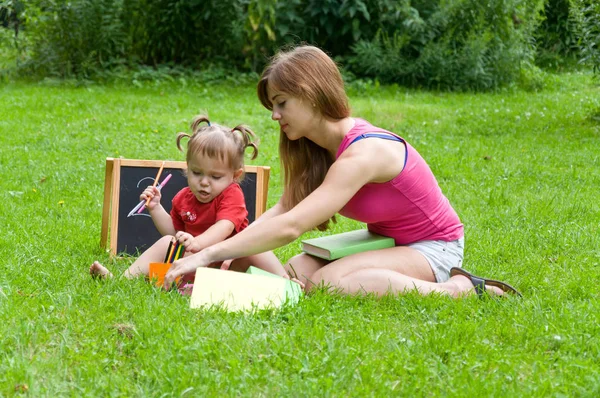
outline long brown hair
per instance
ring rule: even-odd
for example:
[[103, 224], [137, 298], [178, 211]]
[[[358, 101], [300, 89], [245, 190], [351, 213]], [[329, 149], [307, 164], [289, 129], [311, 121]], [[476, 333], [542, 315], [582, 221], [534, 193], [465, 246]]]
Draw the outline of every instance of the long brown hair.
[[[179, 133], [177, 136], [177, 148], [183, 152], [181, 141], [186, 137], [188, 140], [186, 155], [186, 162], [189, 163], [191, 159], [200, 156], [205, 156], [223, 161], [234, 171], [244, 167], [244, 155], [247, 148], [251, 147], [253, 151], [250, 159], [255, 159], [258, 153], [258, 139], [251, 129], [243, 125], [238, 125], [232, 129], [218, 124], [211, 124], [207, 116], [201, 115], [195, 117], [191, 125], [192, 135], [185, 133]], [[201, 124], [206, 122], [206, 126]]]
[[[340, 120], [350, 116], [350, 109], [341, 74], [336, 64], [325, 52], [314, 46], [300, 46], [288, 51], [281, 51], [273, 57], [263, 72], [257, 88], [259, 98], [263, 106], [269, 110], [273, 110], [273, 105], [268, 95], [268, 86], [312, 103], [317, 111], [327, 119]], [[289, 140], [281, 130], [279, 150], [284, 177], [285, 193], [282, 204], [288, 210], [295, 206], [318, 187], [323, 181], [334, 160], [326, 149], [303, 137], [295, 141]], [[326, 230], [329, 220], [316, 227], [320, 230]], [[335, 216], [331, 220], [335, 221]]]

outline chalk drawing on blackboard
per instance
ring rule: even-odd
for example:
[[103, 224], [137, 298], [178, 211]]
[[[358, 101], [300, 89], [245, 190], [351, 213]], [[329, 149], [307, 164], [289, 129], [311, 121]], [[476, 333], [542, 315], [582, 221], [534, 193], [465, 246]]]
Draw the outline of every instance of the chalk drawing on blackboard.
[[[152, 216], [148, 213], [143, 213], [145, 212], [138, 213], [138, 211], [136, 211], [140, 208], [137, 206], [128, 215], [128, 217], [143, 216], [150, 217]], [[149, 180], [153, 182], [154, 182], [154, 178], [153, 178], [149, 176], [143, 178], [139, 180], [136, 186], [138, 189], [144, 180]], [[144, 201], [139, 202], [143, 204]]]
[[[146, 216], [151, 217], [150, 214], [144, 213], [143, 212], [145, 205], [146, 200], [142, 200], [128, 213], [127, 218], [132, 217], [138, 215], [142, 215]], [[172, 175], [173, 174], [168, 174], [167, 176], [157, 187], [158, 190], [161, 191], [163, 186], [168, 182]], [[142, 182], [149, 179], [154, 182], [154, 180], [150, 177], [145, 177], [140, 179], [136, 185], [137, 188], [140, 189], [140, 185], [142, 185]]]

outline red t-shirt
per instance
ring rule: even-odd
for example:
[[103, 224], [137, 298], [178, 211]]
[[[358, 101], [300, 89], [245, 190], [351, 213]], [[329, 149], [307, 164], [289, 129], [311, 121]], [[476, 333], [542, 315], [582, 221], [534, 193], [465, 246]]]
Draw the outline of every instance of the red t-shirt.
[[241, 231], [248, 226], [247, 212], [244, 195], [238, 183], [232, 183], [223, 192], [208, 203], [202, 203], [198, 201], [188, 187], [184, 188], [176, 194], [172, 201], [171, 217], [176, 231], [183, 231], [189, 233], [193, 236], [197, 236], [203, 233], [219, 220], [230, 220], [234, 225], [234, 230], [232, 236]]

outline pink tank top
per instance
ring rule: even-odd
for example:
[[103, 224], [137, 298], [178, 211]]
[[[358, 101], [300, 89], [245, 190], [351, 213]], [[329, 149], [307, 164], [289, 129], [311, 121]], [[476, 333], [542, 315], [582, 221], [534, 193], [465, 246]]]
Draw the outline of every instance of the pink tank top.
[[405, 245], [425, 240], [435, 240], [452, 241], [463, 237], [464, 233], [463, 225], [458, 216], [441, 190], [432, 172], [424, 160], [414, 148], [401, 138], [385, 130], [375, 127], [361, 119], [355, 119], [355, 125], [345, 136], [336, 154], [336, 159], [340, 157], [344, 150], [356, 140], [370, 137], [360, 137], [364, 134], [371, 133], [391, 135], [393, 139], [403, 142], [406, 147], [406, 159], [404, 169], [393, 179], [384, 183], [370, 183], [363, 186], [343, 208], [340, 212], [343, 216], [367, 223], [367, 227], [371, 232], [395, 238], [396, 245]]

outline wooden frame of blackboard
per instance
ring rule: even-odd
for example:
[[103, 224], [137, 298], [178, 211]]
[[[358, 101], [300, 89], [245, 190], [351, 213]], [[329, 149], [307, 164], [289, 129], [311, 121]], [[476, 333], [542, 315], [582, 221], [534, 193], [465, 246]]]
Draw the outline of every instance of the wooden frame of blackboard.
[[[111, 255], [118, 255], [119, 207], [121, 196], [121, 173], [124, 168], [139, 168], [148, 169], [148, 176], [153, 180], [163, 161], [159, 160], [143, 160], [116, 158], [106, 158], [105, 181], [102, 217], [101, 242], [101, 247], [108, 248]], [[246, 176], [242, 184], [249, 179], [256, 189], [250, 196], [254, 196], [254, 212], [248, 216], [250, 223], [256, 219], [266, 211], [270, 168], [266, 166], [245, 165], [244, 169]], [[187, 163], [180, 161], [164, 161], [164, 170], [173, 169], [184, 171]], [[143, 188], [137, 192], [138, 199]], [[248, 194], [246, 197], [248, 206]], [[163, 173], [163, 178], [167, 174]]]

